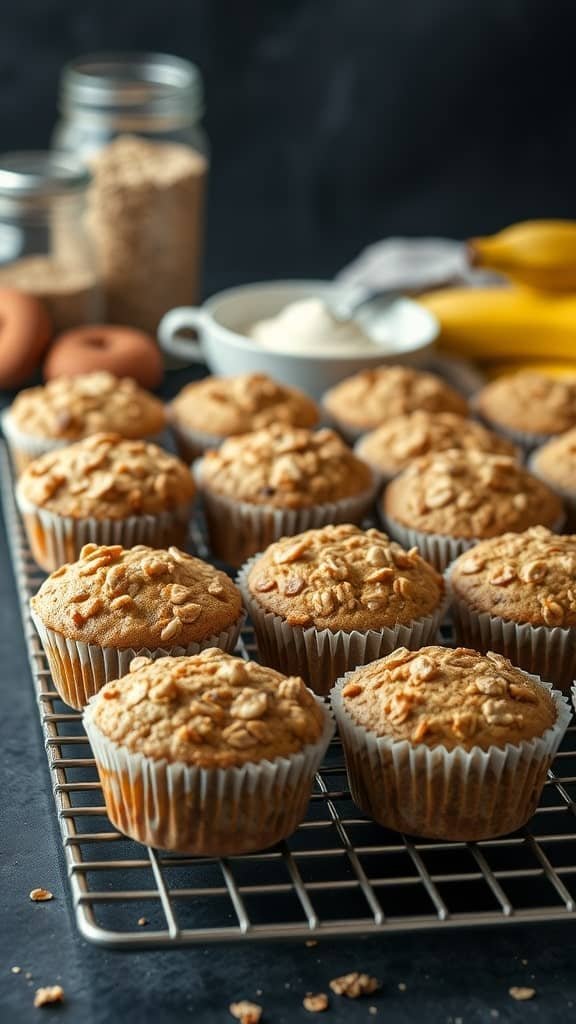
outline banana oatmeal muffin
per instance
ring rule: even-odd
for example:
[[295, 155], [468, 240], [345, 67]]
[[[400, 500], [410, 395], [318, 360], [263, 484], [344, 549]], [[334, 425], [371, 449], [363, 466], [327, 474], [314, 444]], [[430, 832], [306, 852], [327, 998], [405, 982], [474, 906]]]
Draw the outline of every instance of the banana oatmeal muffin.
[[404, 366], [394, 365], [363, 371], [346, 379], [326, 392], [322, 401], [323, 407], [337, 427], [348, 440], [353, 441], [365, 432], [373, 430], [392, 418], [419, 410], [431, 412], [450, 412], [466, 416], [468, 412], [468, 405], [465, 398], [439, 377], [431, 373]]
[[526, 449], [531, 449], [544, 442], [548, 437], [562, 433], [576, 426], [576, 378], [555, 378], [531, 371], [521, 371], [500, 377], [486, 385], [474, 398], [474, 407], [489, 426], [503, 433], [516, 443], [522, 444]]
[[190, 462], [209, 448], [215, 448], [227, 437], [246, 433], [276, 424], [300, 427], [315, 427], [318, 421], [317, 405], [304, 393], [277, 382], [262, 373], [247, 373], [233, 377], [210, 377], [188, 384], [170, 404], [170, 418], [176, 437], [180, 454], [184, 460]]
[[126, 674], [134, 657], [193, 654], [208, 646], [233, 651], [244, 618], [240, 592], [225, 573], [175, 547], [164, 550], [139, 545], [128, 550], [116, 545], [86, 544], [77, 562], [60, 566], [42, 585], [31, 601], [31, 614], [44, 648], [56, 688], [64, 701], [73, 707], [80, 708], [108, 681]]
[[248, 558], [281, 537], [297, 534], [306, 529], [341, 522], [361, 522], [371, 506], [374, 498], [375, 482], [371, 469], [355, 455], [334, 431], [327, 429], [315, 431], [276, 424], [266, 429], [227, 439], [218, 450], [208, 451], [198, 465], [197, 477], [204, 504], [211, 547], [215, 555], [234, 566], [239, 566]]
[[568, 690], [576, 676], [576, 536], [557, 535], [543, 527], [534, 527], [520, 534], [512, 533], [483, 541], [455, 560], [450, 571], [454, 625], [458, 640], [483, 650], [490, 649], [500, 652], [527, 671], [536, 673], [563, 690]]
[[84, 720], [98, 768], [108, 813], [115, 826], [136, 840], [159, 848], [205, 856], [235, 855], [268, 847], [291, 834], [305, 815], [315, 774], [334, 731], [330, 710], [306, 688], [300, 677], [287, 678], [272, 669], [231, 656], [213, 648], [191, 657], [148, 659], [138, 658], [127, 676], [106, 684], [84, 712]]
[[239, 584], [257, 635], [258, 647], [264, 661], [285, 672], [301, 672], [316, 693], [326, 695], [337, 678], [353, 667], [376, 659], [401, 645], [416, 648], [435, 639], [444, 609], [444, 586], [442, 578], [413, 548], [409, 553], [376, 529], [364, 531], [354, 525], [344, 524], [309, 531], [274, 543], [262, 554], [249, 561], [239, 574]]
[[45, 384], [22, 391], [3, 415], [2, 425], [18, 471], [22, 471], [31, 461], [41, 455], [102, 431], [113, 432], [130, 439], [157, 438], [164, 431], [166, 424], [165, 408], [162, 402], [129, 378], [118, 378], [104, 370], [69, 378], [59, 377]]
[[417, 545], [424, 557], [441, 570], [475, 541], [511, 531], [518, 533], [534, 525], [543, 525], [553, 528], [559, 527], [563, 520], [563, 506], [557, 495], [510, 457], [472, 451], [449, 450], [417, 458], [387, 486], [382, 501], [385, 527], [392, 536], [406, 547]]
[[141, 542], [160, 547], [183, 543], [186, 537], [190, 510], [195, 491], [195, 486], [188, 467], [178, 459], [155, 445], [141, 440], [127, 440], [117, 434], [101, 433], [40, 457], [26, 467], [18, 482], [16, 495], [34, 558], [49, 573], [66, 562], [75, 561], [85, 543], [120, 544], [128, 548]]
[[472, 450], [516, 457], [517, 451], [512, 443], [475, 421], [452, 412], [432, 412], [417, 410], [391, 419], [375, 430], [363, 436], [355, 446], [356, 453], [373, 467], [383, 480], [388, 481], [408, 466], [417, 457], [450, 449]]
[[512, 832], [524, 825], [535, 811], [549, 768], [571, 717], [566, 698], [534, 676], [526, 674], [497, 653], [481, 654], [471, 649], [430, 646], [413, 653], [402, 647], [384, 658], [345, 676], [333, 690], [332, 701], [343, 743], [352, 797], [361, 809], [384, 826], [410, 834], [447, 840], [474, 841]]
[[529, 462], [529, 469], [562, 498], [567, 514], [567, 521], [566, 525], [568, 529], [576, 530], [576, 427], [559, 436], [550, 440], [544, 445], [533, 452]]

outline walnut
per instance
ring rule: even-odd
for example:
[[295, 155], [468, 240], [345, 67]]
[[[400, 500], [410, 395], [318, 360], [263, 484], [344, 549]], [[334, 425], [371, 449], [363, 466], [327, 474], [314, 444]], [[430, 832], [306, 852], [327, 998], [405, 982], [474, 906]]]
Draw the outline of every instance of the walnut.
[[34, 1001], [34, 1006], [38, 1008], [43, 1006], [65, 1001], [64, 1000], [64, 989], [59, 985], [41, 987], [36, 990]]
[[160, 638], [163, 641], [168, 641], [174, 639], [182, 630], [183, 624], [180, 618], [176, 617], [168, 622], [161, 631]]
[[445, 507], [448, 504], [454, 499], [454, 490], [450, 487], [435, 487], [427, 491], [425, 495], [425, 504], [428, 509], [433, 509]]
[[190, 602], [190, 603], [179, 605], [177, 609], [178, 618], [184, 623], [190, 624], [196, 621], [202, 613], [202, 607], [199, 603]]
[[194, 595], [190, 588], [179, 584], [170, 584], [167, 589], [170, 602], [174, 605], [181, 605], [191, 600]]
[[36, 888], [30, 891], [29, 896], [30, 900], [34, 902], [39, 902], [50, 901], [54, 898], [52, 892], [46, 889], [39, 887], [41, 888]]
[[564, 619], [564, 608], [559, 602], [551, 598], [545, 598], [542, 605], [542, 614], [546, 624], [552, 626], [557, 626], [562, 624]]
[[344, 995], [350, 998], [357, 998], [364, 995], [371, 994], [379, 989], [381, 985], [377, 979], [365, 973], [357, 972], [352, 972], [348, 974], [331, 980], [329, 984], [333, 992], [338, 995]]
[[328, 996], [324, 993], [319, 993], [315, 994], [309, 993], [303, 998], [303, 1005], [306, 1010], [313, 1013], [325, 1011], [328, 1007], [329, 1003]]
[[530, 583], [543, 581], [546, 576], [548, 570], [545, 562], [537, 560], [533, 560], [524, 564], [519, 571], [519, 579], [523, 582]]
[[498, 586], [505, 586], [512, 582], [516, 579], [516, 572], [513, 566], [506, 564], [502, 564], [496, 568], [496, 569], [489, 579], [489, 583]]
[[243, 719], [255, 719], [260, 718], [266, 713], [268, 705], [268, 697], [266, 693], [245, 687], [235, 699], [230, 708], [230, 713], [233, 717]]

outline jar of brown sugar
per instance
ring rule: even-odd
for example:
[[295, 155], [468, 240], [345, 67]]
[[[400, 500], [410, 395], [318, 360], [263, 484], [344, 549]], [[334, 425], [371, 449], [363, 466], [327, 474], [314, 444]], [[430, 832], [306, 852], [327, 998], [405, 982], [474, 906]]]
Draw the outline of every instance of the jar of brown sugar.
[[75, 157], [54, 155], [48, 152], [26, 151], [0, 155], [0, 286], [17, 288], [41, 299], [48, 308], [56, 332], [94, 321], [101, 316], [101, 297], [92, 246], [85, 228], [85, 201], [90, 178], [84, 166]]
[[98, 54], [75, 60], [64, 69], [61, 82], [61, 117], [52, 142], [56, 151], [78, 154], [90, 168], [93, 178], [88, 198], [87, 226], [95, 247], [106, 300], [106, 318], [111, 322], [132, 325], [154, 333], [164, 313], [174, 306], [195, 304], [198, 300], [202, 257], [204, 192], [208, 166], [208, 145], [200, 123], [203, 111], [202, 82], [199, 70], [186, 60], [164, 54]]

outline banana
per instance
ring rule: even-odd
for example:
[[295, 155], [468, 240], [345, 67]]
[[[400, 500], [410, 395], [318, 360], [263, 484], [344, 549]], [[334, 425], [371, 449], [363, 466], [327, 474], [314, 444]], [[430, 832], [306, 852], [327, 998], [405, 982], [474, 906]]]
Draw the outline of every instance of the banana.
[[418, 300], [439, 319], [441, 328], [438, 346], [446, 352], [479, 361], [545, 359], [552, 360], [576, 360], [576, 294], [548, 294], [523, 288], [464, 288], [442, 289], [418, 296]]
[[566, 220], [534, 220], [513, 225], [492, 236], [473, 238], [467, 243], [471, 264], [502, 273], [514, 282], [545, 291], [564, 292], [576, 291], [576, 221]]
[[483, 365], [483, 370], [488, 379], [494, 379], [501, 376], [507, 376], [514, 373], [527, 371], [542, 374], [548, 377], [563, 378], [576, 377], [576, 362], [555, 362], [534, 360], [532, 361], [502, 362], [490, 363]]

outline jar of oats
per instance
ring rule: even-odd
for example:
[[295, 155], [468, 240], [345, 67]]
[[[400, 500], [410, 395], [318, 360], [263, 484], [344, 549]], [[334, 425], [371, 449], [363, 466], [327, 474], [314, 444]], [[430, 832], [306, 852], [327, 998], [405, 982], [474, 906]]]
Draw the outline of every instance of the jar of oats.
[[75, 60], [64, 69], [61, 81], [61, 118], [54, 135], [53, 146], [58, 151], [76, 154], [89, 166], [93, 179], [89, 192], [86, 223], [96, 251], [105, 294], [107, 319], [112, 322], [131, 325], [154, 333], [163, 314], [174, 306], [195, 304], [199, 297], [203, 241], [203, 208], [208, 165], [208, 144], [200, 123], [203, 110], [202, 78], [197, 67], [184, 59], [162, 54], [98, 54]]
[[42, 300], [47, 307], [55, 332], [97, 320], [101, 316], [100, 294], [92, 245], [86, 231], [84, 215], [89, 178], [86, 168], [74, 157], [39, 151], [24, 151], [0, 155], [0, 286], [17, 288]]

